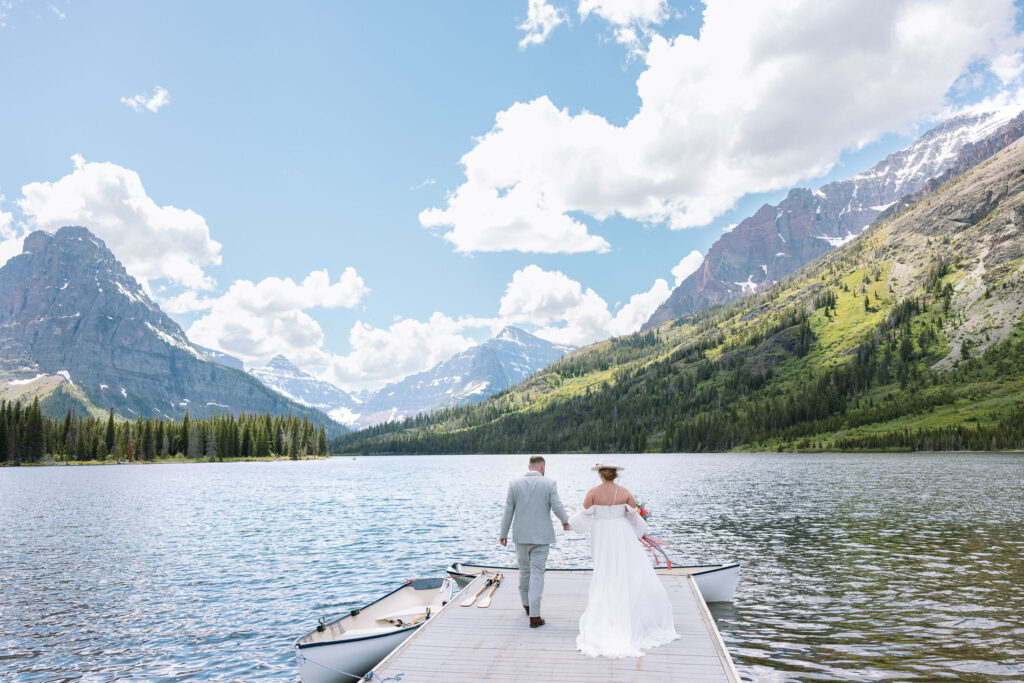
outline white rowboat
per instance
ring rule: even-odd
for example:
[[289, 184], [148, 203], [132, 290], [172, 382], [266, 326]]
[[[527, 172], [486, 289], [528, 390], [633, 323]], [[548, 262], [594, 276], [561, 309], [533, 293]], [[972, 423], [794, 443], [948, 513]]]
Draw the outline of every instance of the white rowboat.
[[[705, 602], [732, 602], [739, 577], [740, 563], [720, 564], [662, 567], [655, 567], [655, 572], [660, 575], [692, 575], [700, 591]], [[481, 573], [495, 573], [512, 570], [517, 571], [516, 567], [489, 566], [455, 562], [446, 571], [461, 589]], [[589, 573], [593, 569], [585, 568], [547, 568], [546, 573]]]
[[359, 680], [370, 670], [450, 600], [455, 582], [450, 578], [439, 577], [412, 580], [373, 602], [329, 623], [321, 623], [317, 628], [296, 640], [295, 649], [302, 683], [346, 683]]

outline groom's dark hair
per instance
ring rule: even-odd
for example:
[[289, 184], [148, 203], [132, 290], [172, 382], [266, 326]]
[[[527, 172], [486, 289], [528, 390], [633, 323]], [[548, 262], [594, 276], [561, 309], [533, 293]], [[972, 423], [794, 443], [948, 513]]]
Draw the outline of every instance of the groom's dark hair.
[[544, 457], [538, 455], [530, 456], [529, 462], [529, 466], [533, 467], [540, 464], [544, 464], [546, 462]]

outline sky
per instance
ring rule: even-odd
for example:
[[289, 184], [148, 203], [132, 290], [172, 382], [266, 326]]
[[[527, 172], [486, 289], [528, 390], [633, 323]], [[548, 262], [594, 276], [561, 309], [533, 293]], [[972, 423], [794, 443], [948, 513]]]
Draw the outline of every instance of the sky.
[[194, 342], [235, 355], [252, 368], [281, 353], [309, 372], [349, 390], [373, 389], [430, 367], [513, 324], [555, 342], [580, 345], [636, 331], [723, 232], [794, 186], [814, 186], [856, 174], [958, 110], [1016, 97], [1024, 67], [1020, 6], [1008, 0], [710, 0], [706, 4], [664, 0], [522, 0], [410, 2], [107, 2], [0, 0], [0, 263], [19, 252], [27, 232], [77, 223], [93, 230]]

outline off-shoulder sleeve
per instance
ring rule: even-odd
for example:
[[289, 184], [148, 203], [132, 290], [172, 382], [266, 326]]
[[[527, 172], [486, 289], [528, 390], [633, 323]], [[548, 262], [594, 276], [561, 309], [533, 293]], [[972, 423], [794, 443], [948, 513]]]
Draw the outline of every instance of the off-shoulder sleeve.
[[642, 537], [649, 532], [649, 527], [645, 520], [637, 513], [635, 509], [627, 505], [626, 517], [638, 539]]
[[592, 506], [590, 509], [581, 509], [570, 516], [569, 523], [572, 530], [580, 534], [589, 534], [593, 526], [594, 514], [594, 510]]

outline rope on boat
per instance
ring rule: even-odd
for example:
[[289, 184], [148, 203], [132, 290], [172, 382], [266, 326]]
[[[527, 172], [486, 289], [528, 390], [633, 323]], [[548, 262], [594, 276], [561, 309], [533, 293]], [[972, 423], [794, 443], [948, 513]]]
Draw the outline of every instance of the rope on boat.
[[297, 654], [300, 661], [311, 663], [321, 667], [350, 677], [355, 680], [373, 680], [385, 683], [388, 681], [401, 681], [404, 673], [399, 673], [394, 676], [390, 676], [381, 678], [375, 677], [372, 671], [363, 676], [359, 676], [313, 660], [302, 654]]

